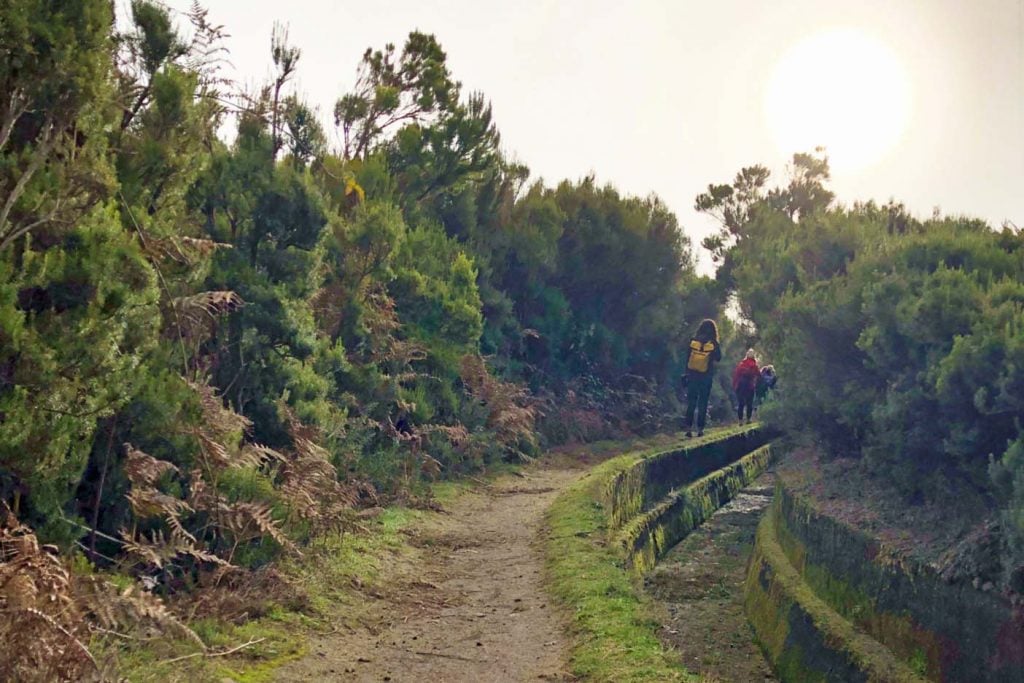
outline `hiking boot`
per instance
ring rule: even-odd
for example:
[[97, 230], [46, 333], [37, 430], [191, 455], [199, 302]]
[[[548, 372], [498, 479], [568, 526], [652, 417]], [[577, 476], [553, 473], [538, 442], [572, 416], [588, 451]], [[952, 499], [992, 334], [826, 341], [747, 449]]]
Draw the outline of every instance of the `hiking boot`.
[[697, 434], [698, 437], [700, 437], [704, 435], [704, 431], [703, 430], [699, 430]]
[[690, 438], [694, 435], [693, 434], [692, 430], [687, 430], [685, 434], [686, 437]]

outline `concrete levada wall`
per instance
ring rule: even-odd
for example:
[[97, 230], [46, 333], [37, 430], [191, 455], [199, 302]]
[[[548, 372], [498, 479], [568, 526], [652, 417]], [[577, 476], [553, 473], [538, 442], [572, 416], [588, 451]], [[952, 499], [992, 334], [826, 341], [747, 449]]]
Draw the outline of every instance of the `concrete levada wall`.
[[[623, 527], [620, 537], [627, 563], [636, 573], [643, 574], [653, 569], [657, 561], [686, 536], [761, 474], [771, 462], [773, 453], [771, 445], [764, 445], [748, 453], [731, 464], [716, 470], [669, 495], [651, 510], [637, 516]], [[756, 438], [747, 440], [756, 443]]]
[[772, 664], [779, 678], [786, 683], [806, 683], [819, 682], [840, 683], [869, 681], [873, 683], [917, 683], [925, 680], [908, 665], [900, 661], [881, 644], [857, 630], [811, 591], [790, 563], [777, 541], [778, 507], [774, 503], [759, 525], [744, 587], [744, 605], [747, 616], [766, 657]]
[[765, 430], [755, 426], [737, 432], [721, 439], [705, 441], [655, 454], [640, 460], [629, 468], [615, 475], [608, 484], [605, 496], [610, 522], [614, 527], [619, 527], [663, 502], [670, 493], [734, 462], [768, 442], [771, 436]]
[[883, 643], [900, 658], [916, 663], [932, 681], [1024, 682], [1024, 608], [994, 593], [977, 590], [968, 582], [950, 583], [941, 579], [932, 567], [887, 552], [877, 540], [816, 510], [808, 500], [794, 495], [782, 485], [778, 497], [780, 520], [778, 539], [789, 560], [814, 592], [861, 630]]
[[818, 511], [806, 499], [793, 495], [781, 481], [771, 509], [762, 522], [747, 578], [745, 596], [748, 616], [768, 656], [774, 661], [784, 681], [825, 680], [914, 680], [1000, 682], [1024, 681], [1024, 615], [1021, 608], [996, 595], [979, 591], [968, 584], [946, 584], [932, 568], [885, 551], [877, 540]]

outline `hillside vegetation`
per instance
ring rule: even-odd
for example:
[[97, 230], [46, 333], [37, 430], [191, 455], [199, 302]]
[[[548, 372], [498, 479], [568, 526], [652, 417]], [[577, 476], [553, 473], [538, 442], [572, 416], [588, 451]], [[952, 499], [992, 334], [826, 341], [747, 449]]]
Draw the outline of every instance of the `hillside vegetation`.
[[[721, 380], [750, 343], [779, 368], [782, 383], [767, 419], [831, 457], [857, 457], [867, 472], [892, 484], [907, 505], [971, 498], [999, 521], [993, 577], [1009, 590], [1024, 591], [1024, 244], [1020, 231], [959, 217], [915, 220], [899, 205], [835, 204], [824, 155], [796, 154], [788, 181], [773, 189], [767, 170], [754, 166], [697, 198], [697, 208], [721, 218], [723, 231], [705, 242], [720, 266], [716, 279], [698, 276], [692, 245], [665, 204], [655, 196], [631, 198], [591, 177], [545, 185], [505, 154], [486, 94], [463, 91], [434, 36], [412, 31], [401, 45], [370, 47], [356, 65], [353, 89], [339, 94], [331, 124], [297, 94], [303, 53], [278, 26], [268, 44], [269, 80], [248, 91], [224, 78], [224, 32], [198, 4], [182, 15], [148, 0], [133, 0], [116, 19], [109, 0], [13, 0], [0, 7], [0, 626], [7, 656], [0, 678], [80, 678], [103, 668], [88, 646], [97, 633], [125, 637], [142, 624], [208, 646], [184, 623], [216, 612], [225, 593], [268, 594], [280, 558], [299, 558], [316, 539], [362, 528], [357, 509], [395, 502], [430, 505], [428, 481], [470, 474], [496, 463], [532, 459], [550, 445], [665, 429], [677, 418], [681, 352], [702, 317], [720, 317], [726, 353]], [[747, 320], [737, 325], [719, 316], [734, 293]]]
[[[279, 26], [268, 45], [272, 79], [247, 93], [222, 77], [224, 32], [198, 4], [187, 16], [141, 0], [115, 23], [107, 0], [17, 0], [0, 10], [0, 410], [0, 497], [5, 517], [0, 575], [6, 614], [0, 638], [23, 635], [23, 655], [0, 674], [17, 678], [31, 670], [73, 678], [91, 666], [86, 623], [112, 629], [135, 619], [175, 624], [155, 597], [226, 585], [286, 554], [297, 554], [316, 536], [354, 526], [353, 507], [422, 497], [421, 481], [467, 473], [496, 461], [529, 458], [549, 444], [659, 428], [673, 412], [681, 340], [701, 317], [716, 312], [718, 287], [696, 275], [691, 246], [660, 199], [626, 197], [590, 178], [551, 186], [529, 181], [529, 169], [506, 158], [485, 95], [463, 92], [434, 36], [411, 32], [403, 45], [368, 49], [333, 112], [338, 136], [323, 129], [320, 115], [294, 94], [303, 54]], [[117, 571], [111, 580], [68, 571], [62, 558]], [[115, 598], [124, 614], [96, 615], [96, 605]]]
[[719, 279], [736, 292], [743, 312], [785, 380], [784, 399], [772, 403], [763, 416], [826, 458], [854, 458], [863, 476], [833, 485], [840, 495], [861, 499], [864, 482], [895, 498], [895, 506], [932, 506], [945, 512], [940, 524], [965, 514], [982, 532], [980, 545], [965, 552], [986, 554], [980, 576], [1016, 593], [1024, 591], [1024, 305], [1024, 234], [1009, 223], [997, 232], [976, 219], [938, 216], [918, 221], [897, 203], [837, 205], [826, 185], [830, 172], [822, 155], [797, 154], [787, 186], [771, 187], [769, 173], [759, 165], [741, 170], [731, 185], [712, 185], [697, 201], [697, 208], [718, 216], [722, 223], [721, 233], [705, 241], [721, 264]]

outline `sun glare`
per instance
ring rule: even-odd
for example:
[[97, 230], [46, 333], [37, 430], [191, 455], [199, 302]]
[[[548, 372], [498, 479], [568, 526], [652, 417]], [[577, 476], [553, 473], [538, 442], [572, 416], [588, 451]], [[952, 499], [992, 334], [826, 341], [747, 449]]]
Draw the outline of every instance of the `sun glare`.
[[786, 52], [775, 67], [766, 91], [764, 107], [768, 125], [781, 152], [787, 156], [825, 146], [833, 169], [857, 171], [873, 166], [897, 143], [907, 127], [910, 116], [910, 89], [905, 70], [896, 55], [882, 43], [863, 33], [853, 30], [835, 30], [805, 39]]

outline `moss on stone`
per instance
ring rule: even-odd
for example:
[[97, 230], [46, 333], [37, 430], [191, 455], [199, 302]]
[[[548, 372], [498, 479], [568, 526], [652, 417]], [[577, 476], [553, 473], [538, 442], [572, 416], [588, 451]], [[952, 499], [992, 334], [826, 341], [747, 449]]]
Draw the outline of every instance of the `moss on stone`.
[[638, 516], [625, 525], [618, 536], [624, 552], [627, 564], [638, 576], [649, 572], [664, 554], [762, 473], [773, 458], [771, 446], [762, 446], [730, 465], [709, 474], [670, 495], [651, 510]]
[[776, 538], [787, 558], [815, 594], [856, 627], [884, 645], [913, 670], [932, 680], [973, 680], [997, 683], [1020, 681], [1024, 657], [1024, 629], [1019, 628], [1023, 620], [1012, 604], [999, 596], [975, 590], [970, 585], [946, 583], [930, 567], [898, 554], [879, 540], [824, 513], [806, 496], [793, 494], [789, 474], [780, 478], [773, 513], [777, 518]]
[[558, 497], [547, 513], [547, 582], [556, 599], [571, 613], [573, 629], [572, 667], [574, 675], [593, 681], [699, 681], [679, 664], [677, 657], [665, 649], [656, 633], [657, 623], [652, 617], [653, 605], [642, 589], [638, 576], [625, 568], [632, 565], [618, 527], [634, 528], [629, 519], [654, 506], [670, 489], [692, 483], [672, 501], [683, 498], [678, 515], [682, 525], [653, 525], [650, 530], [651, 542], [639, 545], [651, 554], [648, 561], [652, 567], [658, 556], [656, 548], [666, 549], [681, 538], [678, 529], [695, 526], [762, 470], [770, 453], [765, 449], [754, 457], [732, 465], [727, 472], [714, 472], [722, 458], [740, 458], [751, 444], [761, 445], [763, 437], [755, 427], [712, 431], [703, 438], [658, 451], [625, 454], [597, 466]]
[[651, 453], [641, 454], [609, 478], [604, 487], [603, 499], [608, 507], [610, 524], [615, 527], [622, 526], [644, 511], [650, 510], [661, 502], [673, 491], [733, 462], [767, 442], [769, 435], [758, 426], [735, 426], [710, 432], [706, 436], [688, 440], [674, 447]]
[[762, 648], [783, 681], [851, 681], [860, 680], [893, 683], [906, 683], [926, 680], [876, 640], [859, 631], [816, 594], [790, 562], [778, 539], [779, 516], [777, 499], [770, 513], [764, 516], [759, 527], [744, 589], [746, 610]]

